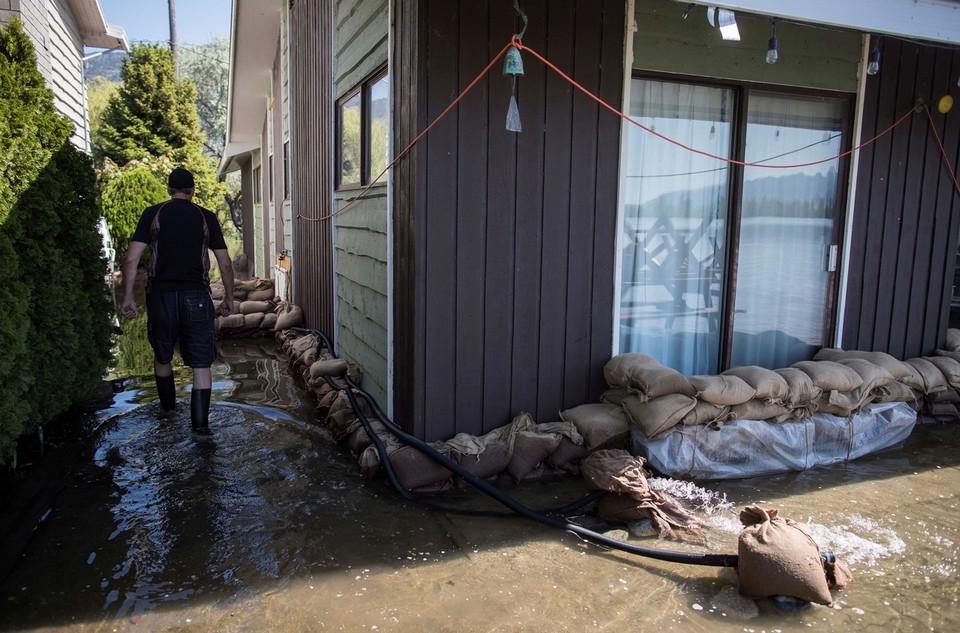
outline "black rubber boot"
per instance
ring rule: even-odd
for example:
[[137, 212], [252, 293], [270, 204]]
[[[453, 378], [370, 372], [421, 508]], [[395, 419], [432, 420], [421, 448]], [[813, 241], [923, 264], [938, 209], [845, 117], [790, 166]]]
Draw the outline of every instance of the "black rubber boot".
[[193, 432], [199, 435], [210, 435], [211, 433], [208, 424], [211, 389], [198, 389], [194, 388], [191, 393], [191, 417]]
[[162, 410], [168, 412], [174, 410], [176, 403], [176, 388], [174, 376], [172, 374], [168, 376], [159, 376], [155, 375], [155, 380]]

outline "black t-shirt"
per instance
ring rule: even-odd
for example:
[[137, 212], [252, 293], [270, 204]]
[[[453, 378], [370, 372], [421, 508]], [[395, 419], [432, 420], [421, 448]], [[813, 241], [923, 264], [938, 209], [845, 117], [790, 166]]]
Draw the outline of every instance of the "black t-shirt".
[[131, 240], [147, 244], [150, 248], [150, 260], [148, 266], [149, 291], [168, 291], [209, 288], [209, 250], [226, 249], [221, 227], [214, 213], [184, 199], [173, 199], [148, 208], [143, 212]]

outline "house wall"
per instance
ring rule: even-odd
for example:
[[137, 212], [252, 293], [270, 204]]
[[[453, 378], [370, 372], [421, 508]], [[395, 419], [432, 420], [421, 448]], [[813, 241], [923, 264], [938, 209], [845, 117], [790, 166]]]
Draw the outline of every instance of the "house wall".
[[321, 0], [316, 2], [296, 2], [290, 10], [290, 70], [291, 188], [292, 204], [296, 211], [293, 230], [297, 254], [293, 277], [294, 295], [304, 314], [305, 324], [331, 335], [334, 331], [334, 289], [332, 230], [332, 220], [326, 219], [332, 209], [332, 193], [333, 72], [328, 52], [333, 50], [333, 0]]
[[682, 18], [686, 5], [660, 0], [636, 0], [633, 69], [663, 73], [674, 73], [694, 77], [702, 77], [839, 91], [853, 93], [858, 89], [858, 71], [862, 50], [861, 36], [857, 33], [811, 27], [788, 23], [777, 23], [779, 59], [776, 64], [766, 64], [764, 60], [773, 26], [768, 18], [738, 13], [737, 18], [741, 41], [722, 41], [718, 31], [707, 21], [704, 7], [697, 7], [687, 20]]
[[34, 43], [38, 67], [47, 85], [53, 92], [54, 104], [58, 112], [66, 116], [74, 126], [74, 134], [71, 140], [80, 150], [89, 151], [89, 133], [86, 112], [86, 92], [83, 76], [82, 41], [75, 19], [63, 0], [0, 0], [0, 21], [5, 22], [15, 16], [20, 18], [25, 31]]
[[[597, 400], [604, 387], [601, 368], [611, 354], [620, 121], [526, 53], [517, 95], [524, 132], [516, 135], [503, 127], [512, 83], [502, 76], [500, 63], [428, 136], [395, 171], [394, 211], [395, 337], [395, 418], [407, 428], [431, 441], [461, 432], [480, 434], [505, 424], [520, 411], [528, 411], [540, 422], [556, 420], [561, 409]], [[442, 111], [519, 30], [512, 4], [441, 0], [397, 0], [393, 88], [396, 147], [403, 147]], [[530, 24], [523, 41], [607, 101], [618, 105], [622, 100], [625, 4], [617, 1], [525, 1]]]
[[[945, 342], [960, 226], [960, 192], [956, 192], [924, 112], [912, 113], [910, 120], [862, 151], [856, 184], [846, 308], [841, 346], [847, 349], [878, 350], [902, 359], [927, 355]], [[960, 117], [956, 106], [946, 115], [937, 112], [937, 101], [946, 94], [957, 95], [957, 79], [960, 74], [960, 51], [886, 38], [881, 43], [881, 71], [867, 78], [861, 138], [869, 140], [889, 127], [921, 99], [930, 106], [936, 127], [954, 170], [960, 162]]]
[[[335, 218], [336, 305], [337, 323], [335, 334], [339, 356], [360, 365], [364, 371], [362, 385], [379, 402], [387, 406], [388, 380], [388, 290], [387, 277], [388, 203], [386, 186], [378, 185], [370, 190], [363, 199]], [[389, 6], [387, 0], [341, 0], [334, 3], [334, 16], [336, 27], [336, 66], [334, 74], [336, 97], [341, 97], [386, 63], [388, 54]], [[338, 209], [356, 195], [357, 190], [336, 193], [335, 203]]]

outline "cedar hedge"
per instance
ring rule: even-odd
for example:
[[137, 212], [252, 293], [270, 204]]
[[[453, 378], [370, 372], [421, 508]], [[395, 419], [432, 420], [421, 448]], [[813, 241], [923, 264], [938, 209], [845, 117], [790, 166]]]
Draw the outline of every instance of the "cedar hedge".
[[52, 95], [38, 71], [33, 46], [16, 19], [0, 30], [0, 280], [0, 303], [6, 310], [0, 322], [0, 464], [15, 464], [17, 439], [90, 397], [110, 361], [112, 306], [103, 280], [107, 265], [101, 254], [95, 176], [91, 160], [71, 143], [72, 125], [54, 109]]

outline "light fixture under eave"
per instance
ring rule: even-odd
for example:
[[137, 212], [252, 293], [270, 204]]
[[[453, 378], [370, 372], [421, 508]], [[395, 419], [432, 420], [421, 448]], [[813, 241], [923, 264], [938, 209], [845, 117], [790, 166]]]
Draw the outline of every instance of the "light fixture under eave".
[[876, 75], [880, 69], [880, 54], [879, 47], [880, 39], [878, 36], [875, 41], [871, 52], [869, 58], [866, 71], [867, 75]]
[[765, 59], [767, 64], [775, 64], [778, 60], [778, 50], [777, 27], [777, 23], [776, 19], [771, 20], [773, 32], [768, 44], [768, 48]]
[[722, 40], [733, 41], [739, 41], [741, 39], [734, 12], [727, 9], [719, 9], [717, 19], [721, 34]]

